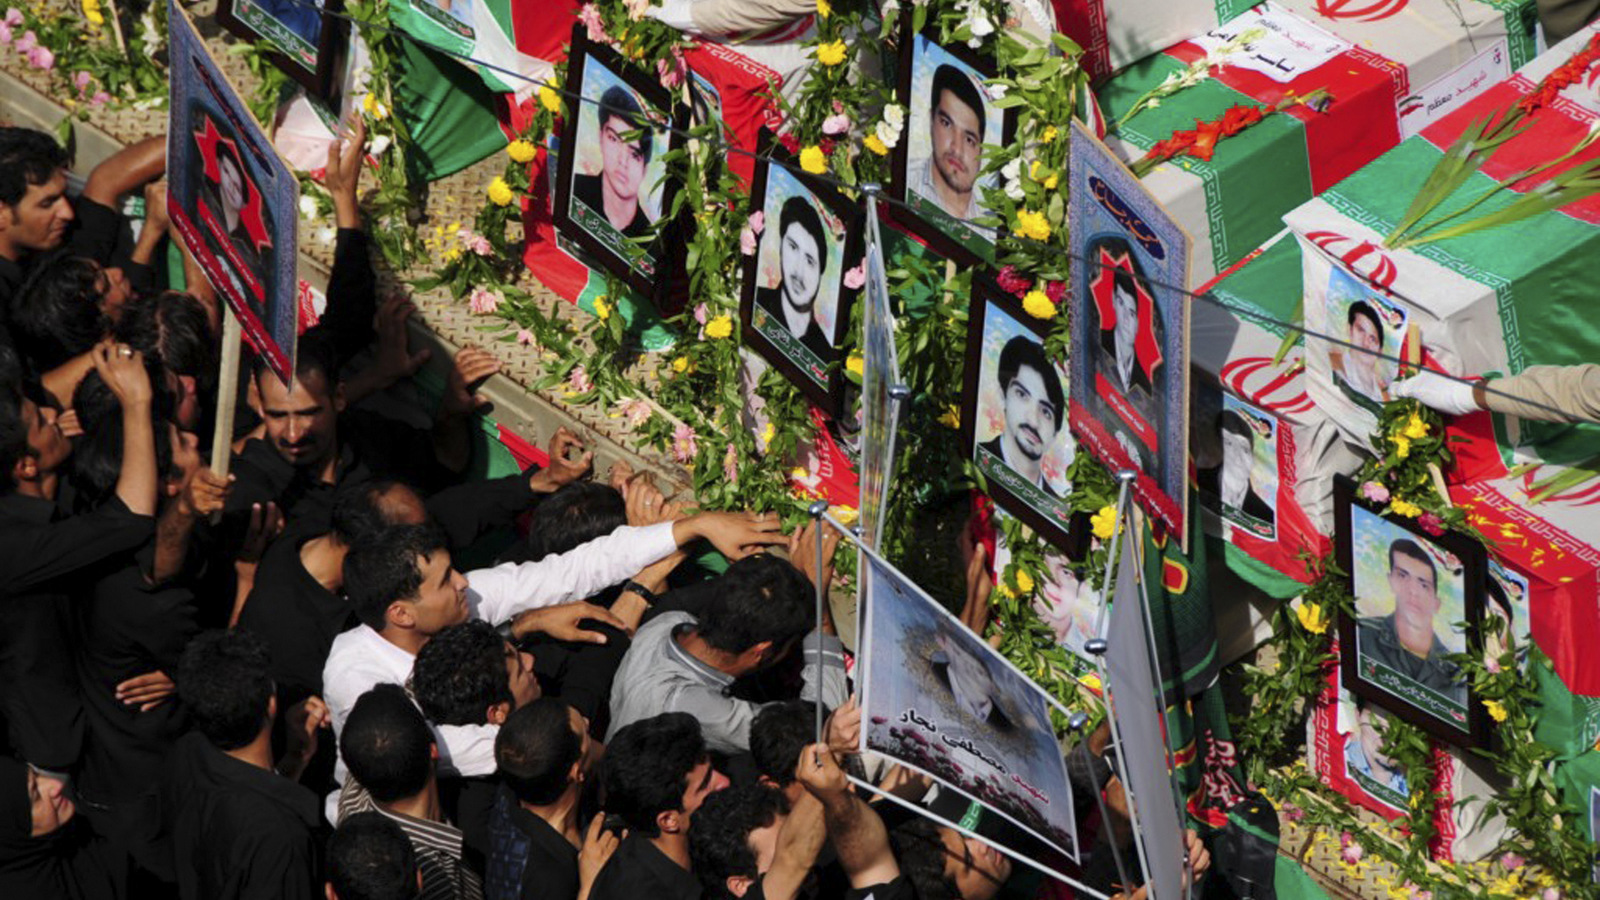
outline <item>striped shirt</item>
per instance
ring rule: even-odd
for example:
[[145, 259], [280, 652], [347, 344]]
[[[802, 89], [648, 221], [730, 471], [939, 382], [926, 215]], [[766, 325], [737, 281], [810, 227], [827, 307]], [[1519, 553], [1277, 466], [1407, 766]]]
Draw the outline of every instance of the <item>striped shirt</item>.
[[376, 811], [394, 821], [408, 837], [412, 845], [422, 877], [422, 890], [418, 900], [483, 900], [484, 894], [481, 877], [462, 862], [463, 834], [458, 828], [446, 822], [420, 819], [385, 809], [375, 803], [368, 791], [351, 777], [340, 792], [338, 803], [338, 819], [341, 823], [349, 816], [359, 812]]

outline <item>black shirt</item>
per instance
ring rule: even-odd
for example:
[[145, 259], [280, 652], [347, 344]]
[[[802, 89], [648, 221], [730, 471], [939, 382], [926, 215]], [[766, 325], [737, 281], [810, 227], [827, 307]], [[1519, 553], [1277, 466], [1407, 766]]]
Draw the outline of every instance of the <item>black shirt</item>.
[[228, 900], [249, 898], [295, 900], [319, 900], [323, 896], [318, 859], [320, 803], [310, 791], [279, 775], [228, 756], [195, 731], [177, 741], [163, 783], [163, 827], [169, 837], [182, 900]]
[[90, 513], [65, 518], [53, 501], [11, 493], [0, 497], [0, 596], [0, 706], [4, 711], [9, 742], [20, 756], [43, 768], [65, 771], [78, 761], [85, 729], [69, 637], [72, 628], [69, 593], [87, 569], [138, 546], [152, 535], [152, 517], [134, 515], [117, 497]]
[[634, 833], [623, 839], [611, 858], [601, 870], [591, 888], [590, 900], [698, 900], [702, 897], [702, 885], [693, 873], [680, 867], [659, 850], [648, 838]]
[[[603, 219], [607, 218], [604, 202], [601, 179], [603, 175], [574, 175], [572, 182], [573, 196], [594, 211]], [[650, 222], [640, 207], [636, 206], [634, 215], [627, 227], [618, 230], [624, 237], [633, 238], [644, 236], [649, 232]]]
[[491, 845], [485, 891], [491, 900], [576, 900], [580, 885], [577, 848], [545, 821], [521, 806], [507, 788], [498, 792], [490, 825]]
[[845, 894], [846, 900], [916, 900], [917, 895], [908, 878], [903, 874], [888, 882], [863, 888], [852, 888]]
[[307, 571], [301, 559], [301, 548], [313, 538], [298, 528], [270, 544], [259, 565], [254, 583], [237, 625], [255, 633], [267, 643], [271, 658], [270, 671], [278, 690], [280, 709], [321, 692], [323, 667], [335, 636], [358, 622], [347, 600], [326, 588]]

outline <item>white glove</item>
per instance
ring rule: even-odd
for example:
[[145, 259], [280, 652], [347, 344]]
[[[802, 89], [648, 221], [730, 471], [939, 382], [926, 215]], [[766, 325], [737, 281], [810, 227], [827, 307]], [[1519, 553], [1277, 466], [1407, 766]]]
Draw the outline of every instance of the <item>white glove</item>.
[[1425, 370], [1413, 377], [1393, 382], [1390, 387], [1391, 395], [1396, 398], [1405, 397], [1414, 399], [1431, 408], [1447, 415], [1462, 415], [1480, 410], [1475, 400], [1472, 383], [1458, 380]]
[[695, 27], [691, 10], [694, 0], [661, 0], [661, 6], [651, 6], [645, 11], [645, 15], [681, 31], [693, 33], [698, 32]]

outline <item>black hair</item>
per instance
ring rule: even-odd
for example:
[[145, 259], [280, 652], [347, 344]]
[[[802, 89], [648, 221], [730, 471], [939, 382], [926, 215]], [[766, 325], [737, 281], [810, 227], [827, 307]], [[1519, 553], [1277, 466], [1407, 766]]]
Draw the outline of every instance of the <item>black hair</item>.
[[1038, 372], [1043, 382], [1048, 399], [1052, 405], [1055, 428], [1059, 431], [1065, 411], [1064, 396], [1058, 373], [1045, 354], [1043, 344], [1022, 334], [1010, 339], [1003, 347], [998, 361], [997, 378], [1003, 393], [1008, 389], [1023, 367], [1031, 368]]
[[1380, 351], [1382, 347], [1384, 338], [1384, 331], [1381, 317], [1372, 305], [1362, 300], [1356, 300], [1350, 304], [1347, 313], [1347, 326], [1352, 326], [1357, 317], [1365, 316], [1372, 322], [1374, 330], [1378, 337]]
[[531, 515], [525, 542], [507, 553], [506, 558], [518, 561], [535, 561], [550, 555], [566, 553], [589, 541], [608, 534], [627, 523], [626, 508], [623, 495], [611, 485], [593, 481], [576, 481], [563, 486], [538, 503]]
[[[334, 393], [339, 384], [340, 365], [337, 351], [330, 339], [320, 339], [314, 334], [297, 342], [295, 356], [295, 380], [302, 383], [314, 376], [320, 376], [329, 402], [333, 400]], [[259, 381], [265, 378], [276, 378], [273, 370], [268, 366], [265, 355], [257, 353], [253, 356], [251, 362], [251, 376]]]
[[274, 686], [269, 673], [269, 652], [265, 641], [248, 630], [235, 629], [230, 631], [211, 631], [199, 634], [190, 641], [182, 655], [176, 680], [179, 698], [190, 713], [196, 728], [217, 748], [225, 751], [243, 747], [255, 739], [266, 723]]
[[387, 505], [382, 501], [388, 492], [398, 487], [411, 489], [401, 481], [384, 478], [376, 478], [340, 485], [336, 490], [330, 520], [330, 532], [348, 548], [361, 538], [379, 533], [385, 529], [403, 524], [392, 519]]
[[411, 686], [418, 703], [430, 721], [438, 725], [487, 725], [487, 708], [499, 703], [514, 704], [506, 664], [506, 640], [490, 623], [474, 619], [442, 629], [418, 653], [413, 665]]
[[424, 789], [433, 770], [432, 747], [435, 738], [428, 724], [402, 687], [396, 684], [380, 683], [361, 695], [351, 709], [339, 738], [339, 751], [352, 777], [367, 790], [377, 803], [388, 803], [416, 795]]
[[15, 206], [25, 197], [27, 187], [44, 184], [68, 164], [68, 153], [52, 136], [37, 130], [19, 127], [0, 127], [0, 203]]
[[918, 900], [961, 900], [961, 894], [954, 880], [945, 874], [945, 861], [948, 853], [937, 824], [920, 816], [913, 816], [892, 829], [889, 834], [892, 847], [901, 872], [911, 884]]
[[791, 784], [795, 779], [794, 773], [803, 749], [815, 741], [814, 727], [816, 706], [813, 701], [797, 699], [770, 703], [761, 707], [751, 724], [749, 736], [749, 748], [758, 772], [780, 788]]
[[631, 91], [619, 85], [613, 85], [602, 94], [597, 115], [597, 126], [603, 130], [608, 119], [615, 118], [621, 119], [627, 126], [627, 131], [642, 130], [635, 145], [644, 163], [649, 164], [653, 150], [653, 135], [637, 100]]
[[1253, 443], [1255, 439], [1255, 431], [1241, 413], [1232, 409], [1224, 409], [1217, 415], [1217, 426], [1219, 430], [1219, 434], [1229, 432], [1246, 437]]
[[733, 563], [720, 578], [716, 589], [700, 612], [697, 625], [699, 636], [715, 649], [738, 654], [763, 641], [770, 641], [774, 649], [781, 649], [813, 628], [815, 616], [812, 585], [791, 563], [773, 556], [759, 553]]
[[709, 758], [699, 721], [686, 712], [669, 712], [623, 726], [608, 743], [603, 776], [607, 812], [622, 816], [631, 831], [651, 838], [659, 834], [657, 817], [660, 813], [682, 809], [683, 797], [689, 789], [688, 778], [691, 770]]
[[248, 182], [249, 175], [238, 149], [234, 143], [226, 139], [216, 141], [216, 157], [219, 167], [219, 185], [220, 183], [220, 165], [224, 157], [228, 158], [235, 166], [242, 179]]
[[1424, 562], [1428, 567], [1435, 584], [1435, 591], [1437, 591], [1438, 574], [1436, 565], [1430, 554], [1414, 541], [1407, 538], [1398, 538], [1391, 543], [1388, 551], [1390, 570], [1394, 570], [1396, 553]]
[[817, 247], [819, 263], [818, 276], [826, 272], [828, 259], [827, 246], [827, 233], [819, 213], [812, 202], [801, 196], [797, 195], [788, 198], [780, 209], [778, 233], [780, 241], [791, 225], [798, 224], [814, 238]]
[[[91, 370], [81, 380], [73, 393], [72, 406], [78, 415], [84, 433], [75, 441], [66, 474], [67, 480], [72, 484], [75, 510], [83, 512], [99, 507], [111, 498], [121, 475], [123, 452], [123, 429], [124, 413], [120, 403], [97, 371]], [[169, 437], [168, 420], [152, 410], [158, 484], [165, 484], [172, 474], [172, 444]], [[157, 397], [166, 397], [165, 392], [158, 392]]]
[[937, 110], [941, 94], [948, 91], [972, 110], [978, 122], [979, 140], [983, 140], [986, 131], [987, 119], [985, 107], [978, 89], [972, 78], [956, 66], [949, 63], [945, 63], [938, 66], [934, 73], [929, 101], [930, 118]]
[[553, 803], [569, 787], [568, 774], [582, 753], [583, 737], [572, 726], [568, 703], [556, 697], [542, 697], [513, 712], [501, 726], [495, 740], [495, 756], [499, 777], [520, 802], [541, 806]]
[[422, 581], [421, 560], [447, 547], [445, 534], [436, 524], [395, 526], [358, 538], [347, 553], [343, 566], [344, 588], [353, 609], [362, 623], [380, 632], [385, 627], [387, 608], [396, 601], [411, 599], [417, 595]]
[[8, 493], [16, 487], [13, 470], [17, 463], [32, 452], [27, 441], [31, 423], [24, 421], [22, 413], [23, 401], [27, 394], [22, 364], [13, 348], [0, 340], [0, 494]]
[[147, 363], [152, 362], [176, 374], [193, 378], [200, 396], [208, 396], [216, 381], [218, 363], [217, 342], [211, 331], [210, 322], [203, 304], [192, 295], [175, 291], [167, 291], [138, 299], [126, 304], [112, 330], [115, 338], [144, 354]]
[[749, 784], [724, 789], [708, 796], [696, 814], [690, 836], [692, 870], [700, 879], [709, 897], [719, 900], [732, 900], [735, 896], [726, 886], [730, 877], [760, 878], [757, 857], [749, 842], [750, 835], [757, 829], [770, 825], [786, 812], [786, 803], [781, 791], [761, 784]]
[[409, 838], [395, 821], [375, 810], [354, 813], [342, 820], [329, 840], [326, 863], [328, 880], [339, 900], [413, 900], [420, 893], [415, 853]]
[[18, 290], [12, 301], [11, 315], [15, 342], [24, 350], [38, 372], [46, 372], [89, 350], [106, 334], [109, 324], [101, 309], [104, 268], [94, 260], [57, 251], [40, 260], [32, 274]]

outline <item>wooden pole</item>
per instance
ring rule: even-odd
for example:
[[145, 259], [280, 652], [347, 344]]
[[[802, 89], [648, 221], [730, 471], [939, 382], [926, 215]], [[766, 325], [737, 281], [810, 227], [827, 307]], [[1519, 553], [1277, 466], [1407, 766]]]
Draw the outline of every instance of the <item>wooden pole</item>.
[[218, 383], [217, 410], [213, 438], [210, 466], [214, 474], [226, 478], [230, 461], [242, 349], [242, 330], [238, 320], [231, 308], [224, 304], [222, 350]]

